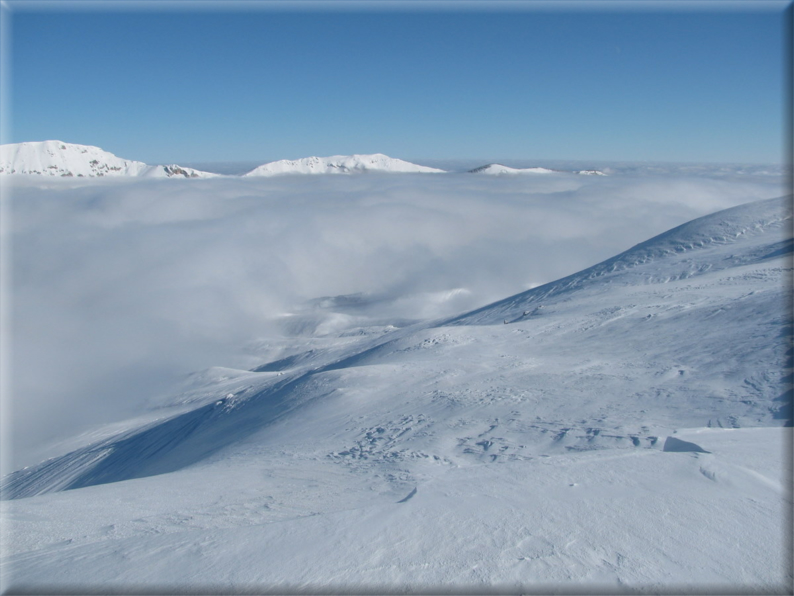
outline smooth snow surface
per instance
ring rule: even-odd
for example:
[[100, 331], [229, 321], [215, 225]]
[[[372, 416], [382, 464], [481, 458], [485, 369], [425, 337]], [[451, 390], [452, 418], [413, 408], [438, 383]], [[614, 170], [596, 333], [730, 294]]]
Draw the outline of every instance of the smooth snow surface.
[[337, 156], [325, 157], [309, 157], [296, 160], [282, 160], [264, 164], [245, 174], [245, 176], [271, 176], [285, 174], [347, 174], [361, 172], [442, 173], [444, 170], [422, 166], [381, 154], [366, 155]]
[[53, 140], [49, 141], [0, 145], [0, 174], [15, 174], [72, 177], [136, 176], [159, 178], [181, 177], [190, 178], [199, 178], [214, 177], [218, 175], [175, 165], [161, 165], [151, 166], [141, 162], [122, 159], [97, 147], [65, 143]]
[[[198, 374], [146, 416], [78, 438], [68, 452], [3, 478], [5, 533], [3, 576], [7, 589], [42, 593], [53, 589], [87, 593], [117, 590], [386, 592], [588, 591], [787, 592], [791, 590], [790, 483], [791, 411], [786, 375], [790, 373], [791, 197], [750, 203], [702, 217], [657, 236], [595, 266], [459, 316], [398, 327], [350, 328], [313, 339], [302, 337], [250, 371], [216, 368]], [[330, 305], [357, 304], [357, 296], [322, 298]]]

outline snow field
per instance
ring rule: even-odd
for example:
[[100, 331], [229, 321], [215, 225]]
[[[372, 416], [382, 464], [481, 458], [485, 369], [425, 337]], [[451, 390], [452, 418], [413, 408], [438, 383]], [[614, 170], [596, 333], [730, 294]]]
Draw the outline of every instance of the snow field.
[[[696, 442], [711, 453], [667, 453], [660, 449], [563, 453], [526, 461], [427, 469], [421, 479], [398, 490], [374, 474], [353, 477], [322, 462], [245, 459], [212, 468], [203, 466], [167, 475], [89, 488], [14, 502], [11, 544], [21, 551], [9, 558], [16, 588], [41, 589], [53, 584], [62, 589], [127, 589], [131, 586], [189, 589], [231, 585], [238, 589], [356, 589], [397, 587], [413, 591], [432, 586], [468, 588], [586, 586], [592, 589], [647, 588], [661, 585], [702, 590], [781, 590], [787, 564], [784, 530], [778, 522], [787, 503], [781, 500], [784, 445], [790, 440], [790, 429], [679, 430], [677, 437]], [[408, 501], [400, 502], [415, 487], [417, 492]], [[53, 520], [45, 531], [41, 519]], [[53, 580], [42, 579], [43, 568]]]

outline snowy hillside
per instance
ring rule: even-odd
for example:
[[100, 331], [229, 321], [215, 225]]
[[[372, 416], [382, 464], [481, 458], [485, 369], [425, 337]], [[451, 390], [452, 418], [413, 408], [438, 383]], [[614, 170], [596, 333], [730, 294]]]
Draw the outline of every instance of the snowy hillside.
[[[617, 286], [637, 286], [643, 289], [646, 284], [665, 284], [762, 261], [768, 258], [785, 256], [791, 252], [791, 239], [781, 237], [770, 245], [770, 230], [777, 230], [782, 234], [786, 232], [791, 220], [791, 205], [788, 199], [774, 199], [735, 207], [691, 221], [653, 238], [599, 264], [578, 273], [509, 298], [448, 321], [455, 324], [496, 324], [506, 317], [510, 319], [521, 317], [527, 308], [566, 302], [573, 292], [615, 292]], [[738, 245], [744, 250], [735, 252], [731, 249]]]
[[567, 172], [560, 170], [550, 169], [541, 167], [519, 168], [513, 168], [497, 163], [493, 163], [469, 170], [469, 173], [488, 175], [507, 175], [532, 174], [573, 173], [583, 175], [587, 175], [606, 176], [606, 174], [598, 170], [584, 170], [572, 172]]
[[366, 155], [337, 156], [325, 157], [310, 157], [297, 160], [282, 160], [264, 164], [245, 174], [245, 176], [270, 176], [284, 174], [345, 174], [363, 172], [437, 173], [443, 172], [443, 170], [415, 164], [381, 154]]
[[181, 177], [190, 178], [214, 177], [217, 175], [175, 165], [161, 166], [151, 166], [141, 162], [122, 159], [97, 147], [65, 143], [58, 141], [42, 141], [0, 145], [0, 174], [19, 174], [70, 177], [136, 176], [159, 178]]
[[780, 513], [787, 504], [782, 446], [789, 438], [780, 427], [791, 417], [786, 378], [792, 241], [790, 197], [751, 203], [703, 217], [655, 237], [592, 268], [451, 319], [324, 338], [321, 350], [302, 339], [280, 357], [248, 371], [210, 369], [148, 416], [86, 436], [72, 451], [5, 477], [2, 497], [16, 499], [9, 509], [16, 536], [4, 553], [11, 584], [20, 589], [150, 586], [207, 585], [251, 589], [331, 586], [342, 591], [375, 586], [392, 589], [552, 586], [607, 589], [673, 586], [682, 589], [780, 590], [790, 582]]

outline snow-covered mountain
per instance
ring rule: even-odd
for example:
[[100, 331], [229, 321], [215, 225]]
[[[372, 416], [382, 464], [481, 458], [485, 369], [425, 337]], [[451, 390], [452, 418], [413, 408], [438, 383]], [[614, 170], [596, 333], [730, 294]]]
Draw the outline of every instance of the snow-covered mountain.
[[[148, 165], [142, 162], [123, 159], [97, 147], [66, 143], [56, 140], [0, 145], [0, 174], [17, 174], [68, 177], [132, 176], [156, 178], [208, 178], [220, 175], [177, 165]], [[290, 174], [345, 174], [369, 172], [402, 173], [444, 173], [445, 170], [415, 164], [382, 154], [356, 155], [347, 156], [309, 157], [297, 160], [281, 160], [264, 164], [242, 175], [251, 177]], [[470, 170], [471, 173], [492, 175], [535, 174], [564, 173], [560, 171], [540, 167], [528, 168], [513, 168], [499, 164], [490, 164]], [[570, 173], [605, 176], [603, 172], [596, 170], [584, 170]]]
[[[2, 497], [18, 499], [7, 509], [15, 533], [3, 552], [17, 590], [46, 592], [45, 587], [122, 589], [127, 583], [169, 591], [188, 585], [258, 592], [300, 585], [302, 590], [399, 592], [446, 591], [498, 586], [515, 593], [548, 586], [599, 591], [634, 589], [658, 593], [671, 584], [684, 591], [785, 592], [789, 559], [782, 512], [790, 506], [784, 454], [792, 402], [786, 379], [790, 365], [791, 197], [749, 203], [688, 222], [581, 272], [453, 318], [326, 339], [321, 350], [300, 339], [279, 358], [250, 370], [209, 369], [152, 415], [88, 435], [71, 451], [3, 478]], [[323, 301], [319, 306], [355, 308], [356, 299]]]
[[555, 170], [540, 167], [526, 168], [514, 168], [495, 163], [481, 166], [468, 171], [470, 173], [490, 175], [535, 174], [546, 174], [555, 173]]
[[191, 178], [213, 178], [221, 175], [174, 164], [170, 165], [164, 165], [150, 166], [151, 170], [142, 175], [150, 177], [165, 177], [172, 178], [176, 177]]
[[188, 178], [206, 178], [218, 175], [176, 165], [148, 165], [142, 162], [123, 159], [97, 147], [66, 143], [55, 140], [49, 141], [0, 145], [0, 174], [16, 174], [73, 177], [134, 176], [161, 178], [183, 177]]
[[245, 174], [245, 176], [269, 176], [285, 174], [346, 174], [364, 172], [434, 173], [442, 173], [444, 170], [419, 165], [381, 154], [336, 156], [324, 157], [309, 157], [296, 160], [281, 160], [264, 164]]
[[598, 170], [585, 170], [573, 172], [568, 172], [540, 167], [522, 168], [514, 168], [496, 163], [492, 163], [469, 170], [470, 173], [489, 175], [507, 175], [530, 174], [574, 173], [582, 175], [593, 175], [606, 176], [606, 174]]

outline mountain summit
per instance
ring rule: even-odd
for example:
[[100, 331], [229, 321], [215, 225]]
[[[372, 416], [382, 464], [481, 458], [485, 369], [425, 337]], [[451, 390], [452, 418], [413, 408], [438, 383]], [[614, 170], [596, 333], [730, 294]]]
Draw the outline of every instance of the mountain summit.
[[296, 160], [281, 160], [264, 164], [245, 174], [245, 176], [270, 176], [284, 174], [346, 174], [371, 171], [384, 172], [417, 173], [443, 173], [444, 170], [418, 165], [382, 154], [360, 155], [356, 154], [349, 156], [309, 157]]
[[142, 162], [123, 159], [97, 147], [66, 143], [55, 140], [24, 143], [0, 145], [0, 174], [22, 174], [67, 177], [140, 176], [158, 178], [184, 177], [189, 178], [205, 178], [217, 175], [175, 165], [148, 165]]

